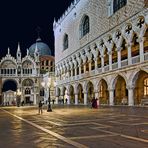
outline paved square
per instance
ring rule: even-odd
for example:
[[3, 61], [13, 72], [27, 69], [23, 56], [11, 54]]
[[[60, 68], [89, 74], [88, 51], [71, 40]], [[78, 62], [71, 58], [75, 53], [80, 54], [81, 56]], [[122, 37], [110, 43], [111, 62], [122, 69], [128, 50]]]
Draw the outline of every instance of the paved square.
[[89, 107], [81, 106], [53, 106], [53, 112], [47, 112], [45, 107], [42, 115], [38, 115], [38, 109], [35, 107], [22, 107], [18, 108], [16, 107], [0, 108], [0, 146], [8, 148], [16, 147], [24, 148], [28, 147], [30, 148], [34, 147], [41, 148], [70, 148], [74, 147], [83, 148], [104, 148], [108, 147], [113, 148], [140, 148], [138, 147], [144, 148], [148, 147], [148, 107], [102, 107], [98, 109], [90, 109]]

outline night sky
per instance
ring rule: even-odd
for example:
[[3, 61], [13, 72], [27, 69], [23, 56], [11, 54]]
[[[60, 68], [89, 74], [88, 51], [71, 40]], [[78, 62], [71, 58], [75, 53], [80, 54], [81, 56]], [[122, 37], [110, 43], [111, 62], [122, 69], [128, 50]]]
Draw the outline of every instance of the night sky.
[[52, 51], [52, 54], [54, 54], [54, 46], [53, 25], [53, 21], [55, 16], [56, 20], [61, 16], [73, 0], [1, 0], [0, 5], [0, 59], [4, 56], [6, 55], [8, 47], [10, 47], [10, 51], [11, 55], [15, 56], [18, 42], [20, 42], [21, 47], [21, 51], [23, 52], [22, 56], [26, 55], [26, 49], [28, 48], [36, 41], [37, 37], [37, 33], [36, 29], [38, 26], [42, 29], [41, 30], [40, 36], [43, 42], [47, 43]]

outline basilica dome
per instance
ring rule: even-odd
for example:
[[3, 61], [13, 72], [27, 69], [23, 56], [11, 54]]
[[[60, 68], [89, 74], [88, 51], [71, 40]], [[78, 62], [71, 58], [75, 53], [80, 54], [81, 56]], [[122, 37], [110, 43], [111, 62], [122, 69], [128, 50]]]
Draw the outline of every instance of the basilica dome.
[[34, 44], [30, 46], [29, 51], [29, 55], [34, 56], [34, 54], [36, 46], [37, 46], [38, 52], [39, 50], [39, 55], [42, 56], [47, 55], [51, 55], [51, 51], [48, 45], [43, 42], [42, 41], [39, 37], [36, 41], [36, 43], [34, 43]]

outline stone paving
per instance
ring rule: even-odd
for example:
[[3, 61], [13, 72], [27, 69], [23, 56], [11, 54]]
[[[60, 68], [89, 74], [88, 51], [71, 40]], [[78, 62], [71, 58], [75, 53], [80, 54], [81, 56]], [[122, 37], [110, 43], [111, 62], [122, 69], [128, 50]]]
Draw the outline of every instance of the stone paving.
[[148, 148], [148, 107], [102, 107], [98, 109], [91, 109], [85, 106], [53, 106], [53, 112], [47, 112], [45, 107], [42, 115], [38, 115], [38, 109], [35, 107], [0, 107], [0, 147], [11, 148], [69, 148], [77, 147], [80, 148], [138, 148]]

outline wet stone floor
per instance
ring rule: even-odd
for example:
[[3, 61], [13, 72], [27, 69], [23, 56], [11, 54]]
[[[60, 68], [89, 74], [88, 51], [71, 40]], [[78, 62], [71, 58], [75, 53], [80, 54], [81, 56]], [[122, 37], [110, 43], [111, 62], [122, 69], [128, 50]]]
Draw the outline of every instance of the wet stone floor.
[[53, 112], [47, 112], [45, 106], [42, 115], [38, 115], [38, 107], [0, 107], [0, 148], [108, 148], [148, 148], [148, 107], [101, 107], [98, 109], [92, 109], [86, 106], [59, 106], [52, 106]]

